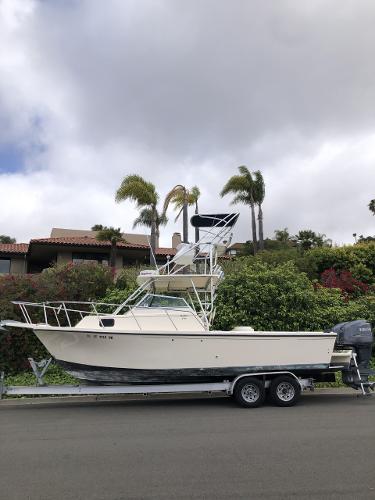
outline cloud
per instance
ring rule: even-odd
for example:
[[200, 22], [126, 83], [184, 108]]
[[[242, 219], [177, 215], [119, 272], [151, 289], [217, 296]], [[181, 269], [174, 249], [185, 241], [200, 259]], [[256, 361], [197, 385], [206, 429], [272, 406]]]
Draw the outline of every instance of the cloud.
[[[21, 150], [25, 163], [22, 171], [11, 173], [0, 162], [0, 188], [2, 193], [1, 232], [15, 235], [19, 240], [48, 234], [52, 226], [87, 228], [100, 222], [130, 230], [137, 211], [128, 203], [115, 205], [114, 192], [125, 174], [136, 172], [155, 182], [162, 197], [174, 184], [200, 185], [202, 210], [229, 208], [230, 197], [221, 200], [217, 193], [241, 163], [263, 171], [268, 188], [264, 207], [266, 232], [271, 237], [274, 229], [287, 226], [293, 232], [306, 227], [325, 233], [339, 243], [352, 241], [352, 233], [374, 234], [373, 219], [366, 205], [374, 197], [375, 69], [373, 62], [375, 4], [371, 1], [300, 2], [296, 0], [273, 3], [238, 0], [232, 3], [209, 0], [202, 2], [107, 0], [105, 10], [100, 0], [50, 2], [33, 0], [3, 0], [0, 6], [0, 122], [3, 132], [0, 145]], [[240, 206], [242, 214], [235, 239], [249, 239], [248, 209]], [[175, 226], [169, 223], [161, 242], [167, 246]]]

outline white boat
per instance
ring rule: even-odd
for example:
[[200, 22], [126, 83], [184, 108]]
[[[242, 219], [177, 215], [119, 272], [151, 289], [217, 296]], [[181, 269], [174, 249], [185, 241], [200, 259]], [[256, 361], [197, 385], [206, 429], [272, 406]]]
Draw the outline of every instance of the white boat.
[[[212, 331], [211, 327], [215, 314], [215, 297], [217, 289], [224, 276], [219, 262], [231, 240], [231, 231], [238, 218], [237, 212], [231, 214], [197, 215], [192, 218], [192, 224], [201, 229], [202, 236], [197, 244], [182, 244], [172, 260], [157, 270], [143, 271], [138, 278], [139, 288], [123, 303], [109, 312], [101, 312], [109, 304], [63, 302], [38, 304], [17, 302], [23, 313], [26, 322], [2, 322], [6, 326], [32, 329], [51, 355], [66, 371], [79, 379], [101, 384], [178, 383], [203, 381], [230, 380], [243, 373], [291, 371], [298, 376], [313, 376], [350, 363], [351, 349], [334, 352], [337, 333], [255, 331], [249, 326], [242, 326], [229, 331]], [[32, 311], [42, 307], [44, 321], [34, 322]]]

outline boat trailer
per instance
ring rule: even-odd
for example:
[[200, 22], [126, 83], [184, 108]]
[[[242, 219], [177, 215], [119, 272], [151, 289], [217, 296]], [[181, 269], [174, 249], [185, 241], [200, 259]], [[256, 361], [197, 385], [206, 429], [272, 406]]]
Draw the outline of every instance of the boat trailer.
[[[220, 382], [212, 382], [177, 384], [125, 385], [56, 385], [49, 385], [45, 383], [44, 377], [51, 363], [53, 358], [37, 362], [32, 358], [27, 358], [36, 380], [35, 386], [6, 386], [5, 381], [5, 374], [1, 371], [0, 378], [0, 400], [5, 396], [55, 396], [104, 395], [138, 395], [146, 397], [152, 394], [156, 395], [200, 394], [210, 396], [215, 393], [220, 393], [224, 396], [232, 396], [238, 404], [244, 407], [257, 407], [262, 405], [266, 396], [266, 390], [270, 395], [270, 399], [278, 406], [293, 406], [298, 400], [302, 391], [309, 390], [314, 391], [314, 378], [301, 378], [289, 371], [255, 372], [245, 373], [238, 376], [233, 380], [224, 380]], [[352, 362], [360, 383], [356, 389], [361, 389], [362, 396], [370, 396], [375, 387], [375, 382], [362, 381], [356, 358], [357, 354], [353, 353]], [[337, 371], [344, 368], [344, 366], [331, 366], [330, 371]]]

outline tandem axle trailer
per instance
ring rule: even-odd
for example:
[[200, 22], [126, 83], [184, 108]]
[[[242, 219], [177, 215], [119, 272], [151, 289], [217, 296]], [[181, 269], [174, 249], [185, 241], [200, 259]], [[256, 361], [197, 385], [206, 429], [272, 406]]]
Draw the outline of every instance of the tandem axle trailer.
[[[272, 402], [278, 406], [292, 406], [296, 404], [303, 390], [314, 390], [314, 382], [312, 378], [301, 378], [289, 371], [255, 372], [244, 373], [232, 380], [224, 380], [220, 382], [214, 382], [179, 384], [126, 385], [47, 385], [43, 378], [52, 360], [43, 360], [38, 363], [29, 357], [29, 362], [36, 379], [36, 386], [5, 386], [5, 375], [1, 372], [0, 381], [0, 400], [4, 396], [62, 396], [95, 395], [141, 395], [145, 396], [153, 395], [206, 394], [220, 394], [233, 397], [239, 405], [247, 408], [260, 406], [264, 403], [267, 393]], [[362, 384], [361, 391], [363, 395], [371, 395]], [[338, 371], [341, 367], [329, 367], [333, 371]], [[370, 388], [374, 390], [375, 382]], [[354, 361], [356, 365], [356, 357], [354, 353]]]

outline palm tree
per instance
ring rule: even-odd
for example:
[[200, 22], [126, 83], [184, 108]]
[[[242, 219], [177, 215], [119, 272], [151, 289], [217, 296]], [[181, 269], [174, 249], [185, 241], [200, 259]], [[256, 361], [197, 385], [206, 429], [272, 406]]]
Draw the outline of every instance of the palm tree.
[[374, 214], [372, 215], [375, 215], [375, 199], [371, 200], [368, 206], [370, 211]]
[[251, 212], [252, 233], [253, 249], [254, 255], [257, 251], [257, 233], [255, 213], [254, 180], [250, 172], [246, 166], [240, 166], [239, 168], [240, 175], [234, 175], [227, 181], [220, 194], [222, 197], [229, 193], [235, 194], [235, 196], [231, 203], [234, 204], [241, 203], [250, 206]]
[[156, 266], [155, 252], [158, 245], [159, 226], [166, 223], [166, 219], [159, 214], [157, 207], [159, 196], [153, 183], [147, 181], [138, 175], [133, 174], [125, 177], [122, 182], [116, 193], [116, 202], [128, 200], [135, 201], [138, 209], [142, 209], [140, 215], [135, 221], [135, 225], [142, 224], [151, 228], [150, 255], [150, 264]]
[[110, 265], [113, 269], [116, 267], [117, 247], [117, 243], [120, 241], [125, 241], [122, 235], [121, 229], [112, 227], [103, 226], [99, 224], [97, 224], [92, 227], [92, 231], [96, 231], [96, 239], [99, 241], [111, 241], [110, 261]]
[[254, 200], [258, 207], [258, 218], [259, 240], [259, 250], [264, 250], [263, 224], [263, 217], [262, 204], [264, 200], [265, 196], [265, 184], [262, 174], [259, 170], [253, 173], [255, 178], [254, 183]]
[[[176, 185], [166, 196], [164, 203], [163, 211], [163, 215], [165, 215], [169, 205], [172, 202], [174, 205], [175, 210], [181, 209], [180, 210], [175, 219], [176, 222], [182, 213], [183, 215], [183, 242], [188, 244], [188, 223], [189, 225], [188, 216], [188, 207], [195, 204], [195, 213], [198, 214], [198, 200], [200, 196], [200, 192], [199, 187], [195, 186], [189, 190], [184, 186], [180, 185]], [[195, 238], [197, 242], [199, 239], [199, 231], [196, 227]]]
[[309, 229], [305, 230], [300, 230], [292, 239], [297, 246], [302, 252], [312, 249], [310, 248], [323, 247], [328, 247], [332, 246], [332, 239], [327, 239], [325, 234], [316, 233]]
[[139, 216], [135, 220], [133, 224], [133, 229], [137, 227], [138, 225], [142, 225], [148, 227], [152, 229], [152, 225], [155, 216], [155, 230], [156, 248], [158, 248], [159, 244], [160, 230], [160, 226], [165, 226], [168, 220], [164, 213], [160, 214], [157, 209], [155, 215], [152, 210], [153, 209], [147, 208], [143, 208], [140, 212]]
[[290, 234], [287, 227], [282, 229], [276, 230], [274, 231], [275, 235], [275, 240], [280, 242], [283, 243], [289, 243], [291, 240]]

